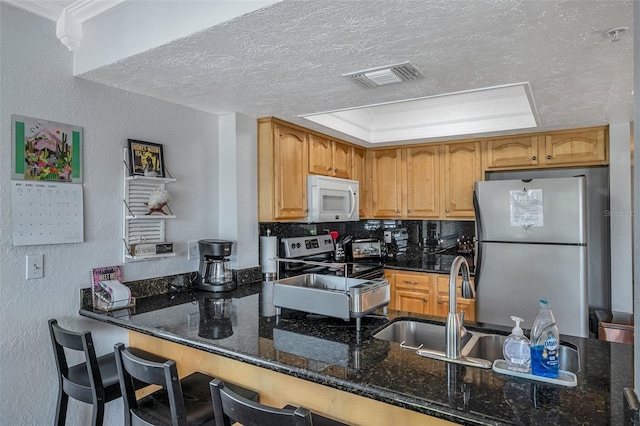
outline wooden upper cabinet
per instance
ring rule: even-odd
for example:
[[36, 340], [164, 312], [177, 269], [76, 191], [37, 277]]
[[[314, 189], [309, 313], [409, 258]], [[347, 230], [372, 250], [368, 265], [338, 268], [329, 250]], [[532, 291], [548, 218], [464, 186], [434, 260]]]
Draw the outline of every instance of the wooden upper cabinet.
[[351, 166], [351, 151], [349, 145], [340, 143], [318, 135], [309, 134], [309, 173], [342, 178], [350, 178]]
[[307, 161], [308, 146], [307, 133], [277, 124], [274, 127], [274, 191], [274, 203], [275, 207], [274, 218], [279, 220], [307, 218], [307, 189], [306, 185], [308, 168]]
[[406, 148], [406, 174], [407, 178], [406, 195], [406, 216], [410, 218], [412, 217], [427, 218], [437, 218], [440, 214], [441, 209], [440, 196], [440, 181], [441, 145], [427, 145], [415, 147]]
[[544, 147], [545, 151], [544, 158], [545, 164], [550, 166], [565, 165], [594, 165], [607, 163], [607, 145], [605, 128], [589, 128], [570, 131], [555, 132], [545, 136], [545, 142]]
[[326, 138], [311, 134], [309, 136], [309, 173], [331, 176], [332, 168], [332, 141]]
[[359, 182], [359, 215], [361, 219], [367, 218], [368, 212], [366, 198], [368, 180], [366, 176], [366, 150], [362, 148], [351, 147], [351, 174], [350, 178]]
[[349, 145], [343, 144], [332, 140], [333, 146], [333, 176], [341, 178], [349, 179], [353, 179], [351, 175], [351, 148]]
[[402, 170], [401, 149], [387, 149], [374, 151], [371, 157], [372, 183], [372, 213], [373, 217], [382, 218], [398, 218], [402, 217]]
[[452, 143], [444, 144], [444, 170], [442, 187], [444, 196], [444, 212], [443, 216], [446, 218], [458, 218], [463, 219], [474, 218], [473, 198], [473, 194], [476, 181], [482, 180], [482, 176], [480, 146], [479, 142], [474, 142]]
[[504, 138], [485, 140], [481, 141], [483, 148], [483, 167], [485, 171], [579, 166], [608, 165], [608, 154], [607, 127], [596, 127], [552, 132], [542, 134], [517, 136]]
[[486, 170], [499, 169], [518, 169], [538, 166], [541, 162], [539, 151], [539, 136], [528, 136], [524, 137], [518, 137], [483, 141], [484, 151], [483, 164]]

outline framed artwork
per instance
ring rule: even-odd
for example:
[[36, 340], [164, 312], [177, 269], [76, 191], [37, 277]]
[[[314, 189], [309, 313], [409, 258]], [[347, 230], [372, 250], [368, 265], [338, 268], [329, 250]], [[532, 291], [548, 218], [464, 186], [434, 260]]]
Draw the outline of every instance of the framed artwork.
[[132, 176], [165, 177], [165, 172], [163, 152], [163, 146], [160, 144], [130, 139], [128, 139], [129, 161], [128, 160], [129, 174]]
[[66, 183], [82, 183], [82, 161], [83, 131], [82, 127], [40, 119], [16, 115], [12, 115], [12, 151], [12, 180], [52, 181]]

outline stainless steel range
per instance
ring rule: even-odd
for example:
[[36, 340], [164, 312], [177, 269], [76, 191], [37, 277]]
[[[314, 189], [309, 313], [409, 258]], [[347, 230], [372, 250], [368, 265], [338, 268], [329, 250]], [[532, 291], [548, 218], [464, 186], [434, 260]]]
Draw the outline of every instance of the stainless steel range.
[[338, 263], [333, 261], [331, 255], [334, 251], [334, 243], [331, 236], [325, 235], [283, 239], [285, 258], [279, 258], [278, 262], [287, 265], [284, 269], [286, 277], [280, 279], [280, 269], [274, 285], [273, 302], [277, 309], [277, 315], [284, 308], [348, 320], [356, 318], [356, 331], [360, 331], [362, 317], [382, 308], [385, 315], [390, 298], [390, 286], [383, 273], [382, 264], [361, 263]]
[[346, 254], [345, 261], [340, 262], [334, 261], [335, 245], [333, 238], [329, 235], [287, 238], [282, 238], [282, 248], [281, 252], [284, 259], [279, 259], [279, 270], [280, 276], [287, 277], [308, 273], [313, 273], [363, 279], [380, 278], [384, 276], [383, 263], [383, 253], [378, 251], [376, 255], [363, 256], [358, 255], [363, 251], [361, 241], [368, 243], [375, 240], [356, 240], [345, 247]]

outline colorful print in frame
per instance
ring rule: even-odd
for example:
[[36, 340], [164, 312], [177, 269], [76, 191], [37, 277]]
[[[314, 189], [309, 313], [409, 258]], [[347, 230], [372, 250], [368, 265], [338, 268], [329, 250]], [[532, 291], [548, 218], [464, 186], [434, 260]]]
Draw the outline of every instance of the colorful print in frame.
[[12, 115], [13, 153], [13, 168], [12, 179], [21, 180], [52, 181], [66, 183], [82, 183], [82, 155], [83, 133], [82, 127], [40, 119], [16, 115]]
[[128, 139], [129, 161], [129, 174], [132, 176], [165, 177], [165, 172], [163, 152], [163, 146], [160, 144], [131, 139]]

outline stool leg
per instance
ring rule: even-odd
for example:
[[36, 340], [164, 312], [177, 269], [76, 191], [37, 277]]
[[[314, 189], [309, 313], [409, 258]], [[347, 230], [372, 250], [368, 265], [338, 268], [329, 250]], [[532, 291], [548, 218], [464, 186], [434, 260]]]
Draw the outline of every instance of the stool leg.
[[56, 426], [64, 426], [66, 422], [66, 416], [69, 396], [60, 388], [58, 393], [56, 413]]
[[104, 402], [100, 400], [93, 404], [92, 419], [92, 426], [102, 426], [103, 424], [104, 410]]

